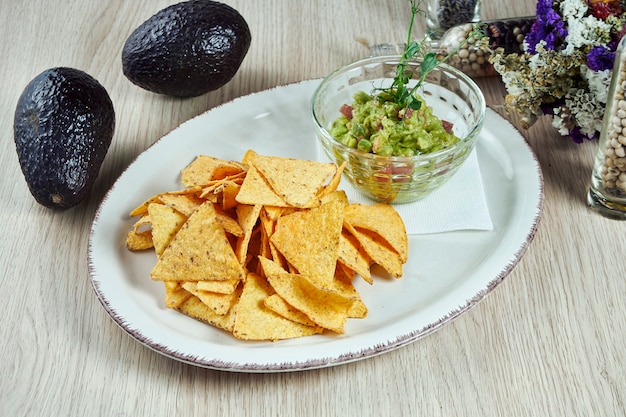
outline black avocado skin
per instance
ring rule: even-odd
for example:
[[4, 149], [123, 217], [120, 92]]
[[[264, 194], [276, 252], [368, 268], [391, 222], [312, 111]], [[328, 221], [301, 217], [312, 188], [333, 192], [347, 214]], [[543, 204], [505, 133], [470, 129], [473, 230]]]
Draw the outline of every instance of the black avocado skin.
[[209, 0], [191, 0], [172, 5], [158, 12], [134, 30], [127, 39], [122, 49], [122, 66], [124, 75], [133, 83], [151, 92], [184, 98], [198, 96], [219, 88], [231, 80], [239, 68], [250, 46], [251, 34], [247, 23], [238, 11], [227, 5]]
[[95, 79], [83, 71], [71, 68], [59, 67], [46, 70], [34, 78], [25, 88], [18, 101], [14, 117], [14, 138], [20, 165], [30, 191], [38, 203], [51, 208], [64, 209], [75, 206], [87, 196], [95, 181], [112, 140], [115, 127], [115, 114], [112, 102], [105, 88]]

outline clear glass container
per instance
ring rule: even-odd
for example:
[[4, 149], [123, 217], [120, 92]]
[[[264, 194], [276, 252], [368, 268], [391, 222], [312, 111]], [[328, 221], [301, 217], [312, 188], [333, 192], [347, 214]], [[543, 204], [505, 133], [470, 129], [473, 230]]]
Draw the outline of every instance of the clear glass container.
[[524, 17], [485, 21], [478, 22], [485, 36], [479, 39], [467, 39], [474, 29], [475, 23], [466, 23], [457, 25], [447, 30], [441, 38], [434, 41], [432, 47], [437, 52], [438, 58], [442, 59], [450, 54], [452, 54], [446, 63], [459, 69], [471, 77], [498, 75], [489, 59], [495, 49], [503, 47], [505, 54], [523, 53], [523, 44], [525, 37], [536, 20], [535, 16]]
[[[396, 74], [400, 55], [368, 58], [354, 62], [333, 72], [322, 81], [313, 96], [311, 110], [317, 137], [329, 159], [340, 165], [347, 161], [343, 174], [354, 188], [366, 196], [380, 202], [398, 204], [416, 201], [424, 197], [442, 185], [455, 174], [474, 148], [485, 118], [486, 106], [484, 96], [477, 84], [459, 70], [444, 64], [439, 65], [427, 75], [420, 89], [420, 93], [439, 118], [454, 122], [453, 132], [461, 139], [455, 144], [437, 152], [419, 154], [411, 157], [378, 155], [347, 146], [333, 137], [330, 132], [333, 121], [340, 116], [340, 107], [352, 104], [354, 94], [360, 91], [375, 93], [377, 88], [390, 86]], [[409, 89], [419, 80], [421, 60], [408, 62], [406, 70], [412, 73]]]
[[481, 4], [481, 0], [428, 0], [427, 7], [427, 18], [426, 22], [428, 34], [432, 39], [440, 39], [446, 31], [454, 26], [465, 23], [476, 22], [480, 20]]
[[[433, 39], [431, 43], [431, 49], [436, 52], [439, 59], [451, 55], [446, 63], [462, 71], [473, 78], [498, 75], [489, 60], [495, 49], [503, 47], [505, 54], [524, 53], [523, 44], [526, 34], [530, 32], [532, 25], [536, 20], [536, 16], [523, 17], [481, 21], [474, 23], [464, 23], [451, 27], [438, 39]], [[378, 44], [370, 47], [370, 56], [379, 56], [397, 54], [402, 54], [406, 44]], [[485, 36], [480, 39], [475, 39], [465, 42], [474, 29], [475, 25], [479, 25], [482, 29]]]
[[605, 112], [592, 174], [590, 187], [587, 198], [589, 205], [596, 211], [606, 217], [617, 219], [626, 220], [626, 50], [626, 37], [624, 37], [617, 47], [616, 54]]

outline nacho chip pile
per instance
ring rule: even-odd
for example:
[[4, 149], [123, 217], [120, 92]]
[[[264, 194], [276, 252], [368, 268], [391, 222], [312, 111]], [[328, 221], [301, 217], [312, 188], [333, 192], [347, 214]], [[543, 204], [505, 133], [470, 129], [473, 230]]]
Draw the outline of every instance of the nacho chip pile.
[[328, 332], [343, 333], [347, 318], [365, 318], [367, 309], [353, 283], [357, 276], [372, 284], [371, 266], [380, 265], [391, 277], [400, 278], [408, 253], [408, 241], [403, 221], [392, 207], [384, 204], [364, 205], [349, 203], [344, 192], [337, 190], [343, 169], [335, 164], [260, 155], [248, 150], [241, 163], [200, 155], [180, 172], [184, 189], [157, 194], [130, 212], [130, 216], [139, 218], [127, 235], [127, 247], [133, 251], [153, 249], [157, 257], [150, 279], [163, 282], [165, 287], [165, 306], [230, 332], [237, 338], [251, 340], [278, 340]]

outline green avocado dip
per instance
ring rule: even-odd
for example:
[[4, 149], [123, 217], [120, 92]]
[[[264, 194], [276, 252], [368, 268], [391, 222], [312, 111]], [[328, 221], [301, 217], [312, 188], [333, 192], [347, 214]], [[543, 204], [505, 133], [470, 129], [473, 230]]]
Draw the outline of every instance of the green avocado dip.
[[427, 106], [423, 98], [417, 95], [415, 97], [423, 103], [417, 111], [409, 107], [403, 108], [397, 104], [388, 92], [384, 91], [373, 96], [361, 91], [354, 95], [352, 105], [345, 104], [340, 108], [341, 116], [333, 122], [330, 132], [333, 137], [345, 145], [358, 150], [383, 156], [402, 156], [406, 157], [435, 152], [449, 147], [458, 142], [459, 138], [452, 133], [452, 123], [441, 120], [433, 114], [432, 107]]

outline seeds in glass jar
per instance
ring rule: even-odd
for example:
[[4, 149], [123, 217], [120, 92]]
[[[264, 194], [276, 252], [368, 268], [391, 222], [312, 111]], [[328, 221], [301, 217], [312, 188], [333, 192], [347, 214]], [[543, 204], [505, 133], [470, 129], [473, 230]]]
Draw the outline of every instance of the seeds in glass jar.
[[[497, 74], [489, 60], [493, 51], [498, 48], [503, 48], [507, 54], [523, 52], [523, 43], [525, 36], [530, 30], [537, 17], [518, 18], [492, 21], [478, 22], [484, 26], [484, 39], [473, 39], [473, 43], [467, 42], [456, 54], [470, 61], [469, 66], [462, 60], [452, 60], [448, 62], [473, 77], [477, 77]], [[464, 43], [474, 28], [470, 22], [450, 28], [439, 41], [438, 54], [439, 59], [446, 56]]]
[[438, 4], [437, 15], [438, 22], [441, 29], [446, 30], [452, 27], [463, 23], [472, 22], [475, 16], [475, 11], [478, 0], [439, 0]]
[[615, 83], [616, 91], [611, 102], [607, 106], [612, 103], [610, 110], [609, 121], [606, 127], [606, 142], [604, 146], [601, 170], [601, 178], [602, 186], [609, 194], [622, 196], [626, 194], [626, 101], [622, 92], [626, 89], [626, 74], [625, 65], [616, 63], [614, 76], [620, 77]]

